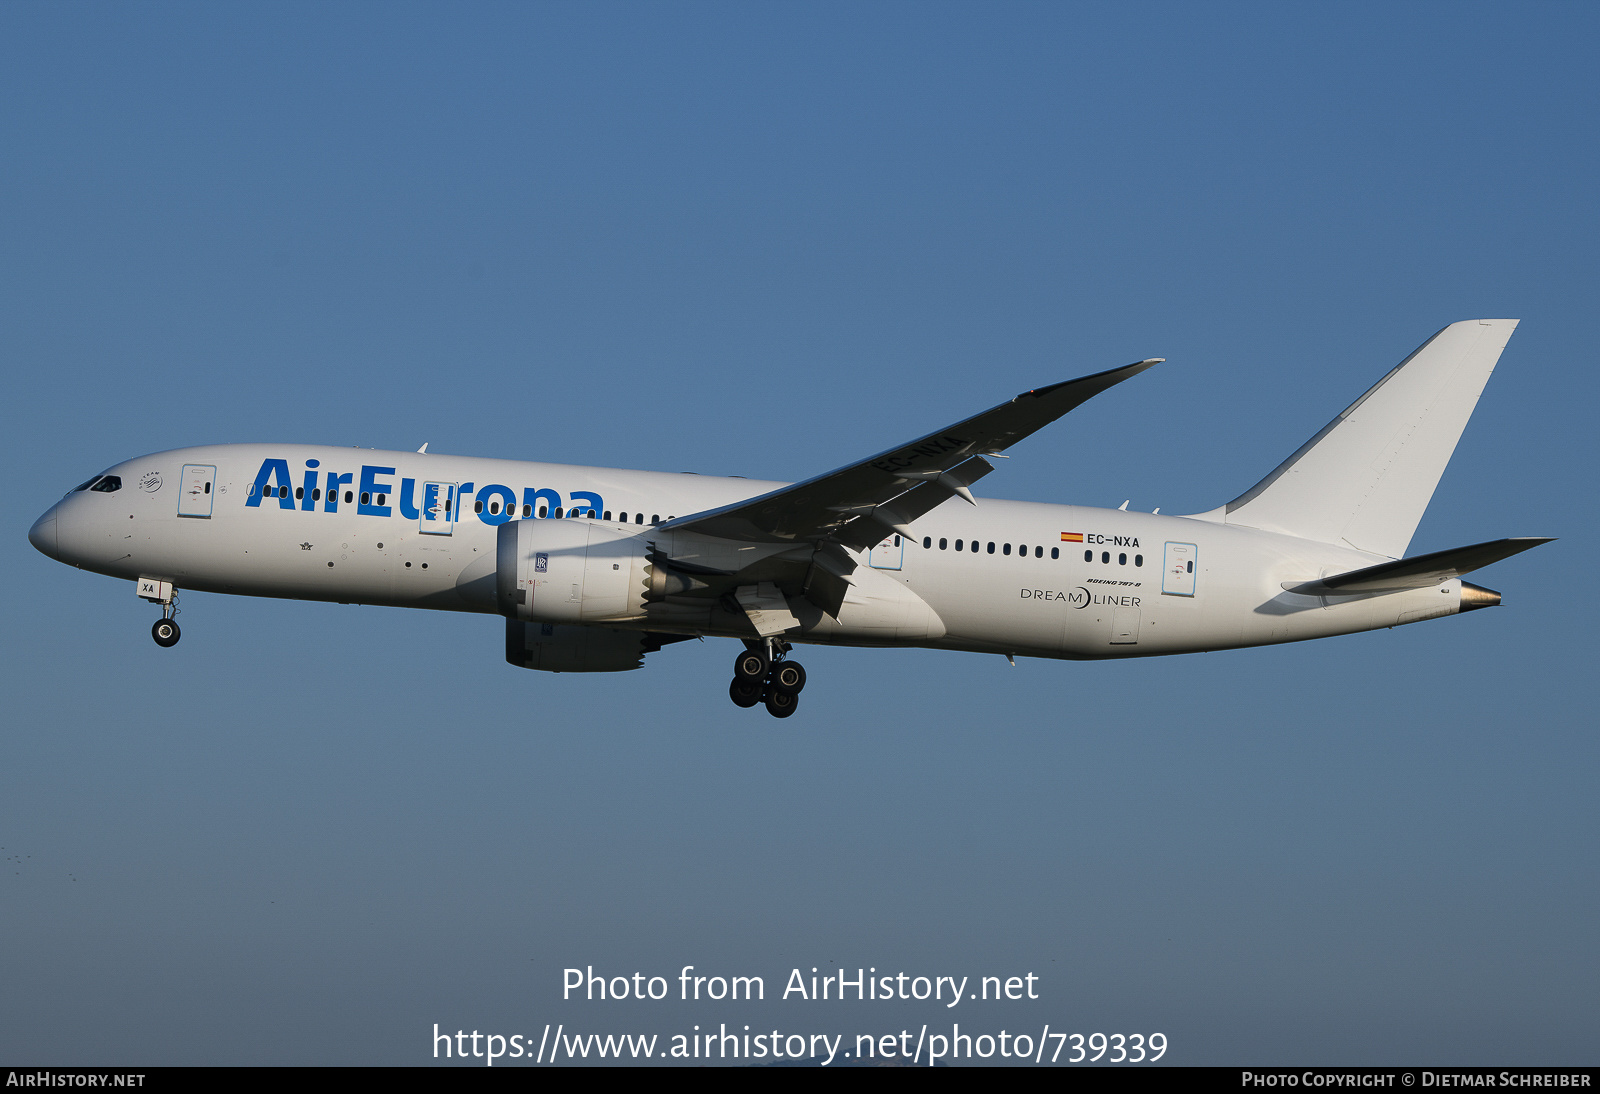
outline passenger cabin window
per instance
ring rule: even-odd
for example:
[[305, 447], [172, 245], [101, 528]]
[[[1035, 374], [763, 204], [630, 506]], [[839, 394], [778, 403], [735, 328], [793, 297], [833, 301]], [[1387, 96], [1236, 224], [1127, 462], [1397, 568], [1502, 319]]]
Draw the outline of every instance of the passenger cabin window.
[[1012, 552], [1012, 545], [1008, 543], [1003, 544], [1002, 555], [1009, 556]]
[[[361, 504], [366, 505], [370, 504], [370, 499], [371, 497], [370, 492], [363, 491], [361, 495]], [[481, 511], [481, 502], [479, 506], [479, 511]]]
[[964, 549], [964, 541], [961, 539], [957, 539], [955, 542], [955, 550], [959, 552]]
[[353, 499], [353, 492], [348, 490], [344, 492], [344, 503], [349, 504]]
[[652, 514], [650, 524], [660, 524], [660, 519], [658, 514]]
[[303, 500], [304, 494], [304, 487], [297, 487], [295, 493], [296, 500]]
[[1127, 557], [1126, 553], [1120, 553], [1118, 557], [1118, 564], [1125, 566], [1127, 563]]
[[610, 522], [612, 518], [612, 514], [611, 511], [604, 511], [603, 515], [603, 519], [608, 522]]
[[483, 502], [480, 500], [475, 502], [474, 511], [476, 513], [482, 513], [484, 510]]
[[90, 489], [94, 492], [111, 493], [121, 489], [122, 483], [120, 477], [112, 475], [105, 475], [94, 481]]
[[948, 547], [948, 540], [942, 537], [939, 542], [939, 550], [946, 550]]
[[932, 542], [931, 537], [924, 537], [923, 544], [924, 549], [931, 549]]
[[542, 505], [539, 508], [538, 514], [539, 518], [545, 518], [548, 513], [548, 506]]
[[1051, 551], [1051, 559], [1059, 559], [1059, 548], [1055, 548], [1053, 547]]
[[1138, 554], [1140, 555], [1135, 555], [1134, 561], [1135, 567], [1142, 567], [1143, 563], [1143, 558], [1142, 554]]
[[1034, 551], [1034, 558], [1043, 558], [1043, 546], [1035, 546]]
[[996, 545], [992, 540], [987, 543], [987, 553], [991, 555], [995, 553]]
[[644, 521], [644, 515], [641, 513], [635, 513], [635, 519], [634, 521], [636, 525], [643, 525]]
[[312, 500], [316, 502], [321, 500], [322, 492], [320, 488], [314, 488], [312, 492]]
[[1102, 552], [1101, 560], [1102, 564], [1109, 564], [1110, 558], [1109, 552]]
[[1085, 563], [1093, 561], [1093, 552], [1090, 550], [1086, 550], [1084, 553], [1084, 559]]

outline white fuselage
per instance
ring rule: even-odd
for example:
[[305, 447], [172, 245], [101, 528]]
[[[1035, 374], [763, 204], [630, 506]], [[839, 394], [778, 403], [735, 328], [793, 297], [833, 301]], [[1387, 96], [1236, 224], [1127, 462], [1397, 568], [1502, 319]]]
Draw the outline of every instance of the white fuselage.
[[[319, 446], [240, 444], [176, 449], [110, 467], [121, 489], [72, 492], [37, 522], [31, 537], [47, 554], [85, 569], [125, 579], [156, 579], [186, 589], [246, 595], [495, 613], [496, 528], [507, 520], [588, 517], [671, 543], [655, 524], [762, 494], [785, 484], [745, 479]], [[1331, 597], [1299, 595], [1284, 588], [1386, 560], [1381, 556], [1208, 519], [980, 498], [976, 507], [954, 498], [913, 523], [914, 539], [892, 538], [861, 554], [850, 593], [837, 617], [809, 611], [790, 641], [931, 647], [1073, 659], [1142, 656], [1258, 645], [1374, 629], [1457, 612], [1460, 580], [1404, 591]], [[611, 625], [746, 637], [738, 628], [662, 625], [659, 620]]]

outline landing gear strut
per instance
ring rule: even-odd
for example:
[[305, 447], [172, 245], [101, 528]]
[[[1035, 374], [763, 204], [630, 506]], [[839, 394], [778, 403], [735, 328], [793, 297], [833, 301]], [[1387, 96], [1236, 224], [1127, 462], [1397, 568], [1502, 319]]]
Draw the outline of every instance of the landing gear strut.
[[797, 708], [799, 694], [806, 684], [806, 671], [800, 664], [786, 659], [789, 646], [780, 639], [770, 638], [758, 643], [751, 641], [735, 661], [734, 678], [729, 688], [730, 699], [739, 707], [749, 708], [763, 702], [771, 716], [782, 718], [790, 717]]

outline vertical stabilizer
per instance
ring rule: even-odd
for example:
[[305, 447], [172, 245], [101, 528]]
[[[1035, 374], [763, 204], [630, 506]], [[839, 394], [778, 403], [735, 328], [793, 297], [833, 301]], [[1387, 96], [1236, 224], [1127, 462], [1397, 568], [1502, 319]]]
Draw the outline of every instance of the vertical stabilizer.
[[1330, 543], [1339, 543], [1391, 558], [1402, 557], [1484, 387], [1518, 320], [1488, 319], [1454, 323], [1437, 333], [1253, 488], [1223, 508], [1224, 521]]

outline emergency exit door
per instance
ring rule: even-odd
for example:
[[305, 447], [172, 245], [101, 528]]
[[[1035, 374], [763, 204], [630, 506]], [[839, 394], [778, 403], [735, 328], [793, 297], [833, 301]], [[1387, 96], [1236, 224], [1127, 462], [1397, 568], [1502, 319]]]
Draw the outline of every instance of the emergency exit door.
[[423, 485], [419, 522], [419, 531], [423, 534], [450, 536], [453, 531], [456, 483], [428, 482]]

